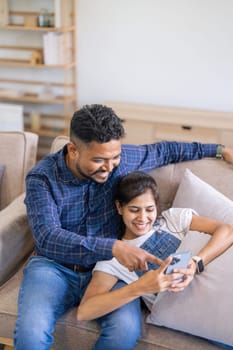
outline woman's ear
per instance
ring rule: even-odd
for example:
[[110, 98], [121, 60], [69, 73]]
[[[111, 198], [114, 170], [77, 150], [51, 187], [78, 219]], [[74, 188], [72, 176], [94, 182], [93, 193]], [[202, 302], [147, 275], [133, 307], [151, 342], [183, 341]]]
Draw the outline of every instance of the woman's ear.
[[115, 202], [115, 204], [116, 208], [119, 215], [122, 215], [122, 212], [120, 203], [117, 199]]

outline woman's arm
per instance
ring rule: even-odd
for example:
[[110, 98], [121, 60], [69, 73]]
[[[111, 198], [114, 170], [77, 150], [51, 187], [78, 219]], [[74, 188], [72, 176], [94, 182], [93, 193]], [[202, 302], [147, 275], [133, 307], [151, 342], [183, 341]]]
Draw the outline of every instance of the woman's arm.
[[173, 280], [181, 275], [174, 274], [168, 275], [164, 274], [164, 273], [172, 258], [168, 257], [157, 270], [150, 270], [134, 282], [121, 288], [115, 290], [111, 290], [118, 280], [116, 277], [101, 271], [95, 271], [84, 295], [83, 299], [82, 299], [77, 311], [77, 320], [88, 320], [95, 319], [106, 314], [147, 293], [156, 293], [170, 289], [173, 283]]
[[[204, 266], [223, 253], [232, 245], [233, 241], [233, 228], [232, 226], [210, 218], [194, 215], [193, 214], [192, 219], [190, 226], [190, 230], [197, 231], [211, 235], [210, 239], [204, 247], [199, 251], [197, 255], [202, 259]], [[197, 266], [192, 258], [187, 269], [174, 270], [174, 272], [180, 273], [184, 273], [184, 280], [176, 285], [174, 284], [170, 290], [174, 292], [179, 291], [179, 288], [184, 288], [188, 286], [193, 279], [195, 274], [197, 270]]]
[[117, 283], [118, 279], [114, 276], [104, 272], [99, 271], [95, 271], [83, 297], [77, 311], [77, 320], [89, 320], [94, 319], [99, 317], [103, 314], [107, 313], [111, 311], [110, 309], [113, 303], [111, 297], [112, 292], [110, 292], [113, 286]]
[[232, 245], [233, 241], [233, 228], [232, 226], [210, 218], [194, 215], [193, 214], [192, 221], [190, 226], [190, 230], [203, 232], [211, 235], [212, 236], [206, 245], [199, 251], [197, 255], [201, 257], [203, 261], [204, 265], [206, 265], [210, 262], [215, 258], [220, 255]]

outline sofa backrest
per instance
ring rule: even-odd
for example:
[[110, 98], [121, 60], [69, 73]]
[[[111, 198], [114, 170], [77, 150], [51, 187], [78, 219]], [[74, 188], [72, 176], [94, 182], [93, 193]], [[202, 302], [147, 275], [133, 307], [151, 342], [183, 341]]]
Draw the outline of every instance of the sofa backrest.
[[213, 158], [206, 158], [201, 160], [189, 161], [173, 164], [168, 165], [155, 170], [151, 173], [155, 178], [158, 184], [159, 188], [161, 208], [162, 210], [171, 207], [172, 203], [182, 177], [186, 168], [190, 169], [194, 174], [209, 184], [232, 200], [233, 200], [233, 166], [221, 160]]
[[34, 165], [36, 161], [38, 140], [38, 135], [33, 133], [27, 132], [0, 132], [0, 164], [5, 167], [1, 182], [0, 193], [0, 210], [7, 206], [9, 203], [25, 190], [25, 177], [30, 168]]
[[[228, 197], [233, 200], [233, 186], [231, 185], [233, 181], [233, 166], [221, 160], [213, 158], [206, 158], [199, 160], [182, 162], [161, 167], [151, 172], [151, 174], [157, 181], [159, 188], [161, 209], [163, 210], [172, 206], [172, 203], [181, 179], [186, 168], [190, 169], [192, 172], [203, 180], [211, 185]], [[65, 136], [58, 136], [53, 142], [51, 149], [51, 152], [55, 152], [65, 145], [69, 140], [69, 138]]]
[[57, 136], [53, 141], [51, 146], [50, 153], [54, 153], [61, 149], [65, 144], [69, 142], [69, 137], [65, 136]]

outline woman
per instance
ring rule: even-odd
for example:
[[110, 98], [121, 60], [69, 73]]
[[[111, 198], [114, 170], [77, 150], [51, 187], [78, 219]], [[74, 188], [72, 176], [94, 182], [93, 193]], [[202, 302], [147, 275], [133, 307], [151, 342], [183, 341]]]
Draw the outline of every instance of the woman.
[[[135, 245], [150, 251], [158, 258], [158, 266], [154, 266], [146, 273], [130, 271], [114, 258], [108, 261], [101, 261], [96, 264], [91, 281], [78, 308], [77, 316], [78, 320], [86, 320], [95, 319], [112, 311], [133, 300], [142, 296], [149, 309], [155, 297], [155, 293], [167, 291], [179, 292], [190, 284], [196, 272], [202, 270], [208, 263], [221, 254], [233, 244], [233, 227], [213, 219], [199, 216], [192, 209], [182, 208], [172, 208], [165, 211], [158, 218], [158, 189], [155, 181], [150, 175], [137, 171], [127, 175], [119, 181], [115, 194], [115, 202], [117, 210], [122, 219], [122, 231], [120, 237], [129, 244]], [[210, 241], [199, 251], [198, 257], [190, 259], [187, 269], [175, 269], [171, 275], [166, 274], [166, 270], [172, 259], [169, 255], [175, 251], [184, 237], [191, 230], [203, 232], [211, 235]], [[111, 290], [120, 279], [127, 284], [118, 290]]]

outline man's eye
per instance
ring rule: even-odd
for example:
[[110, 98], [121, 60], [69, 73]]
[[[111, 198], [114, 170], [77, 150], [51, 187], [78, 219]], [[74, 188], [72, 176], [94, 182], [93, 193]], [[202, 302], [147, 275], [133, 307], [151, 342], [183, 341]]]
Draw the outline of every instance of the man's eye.
[[114, 157], [114, 160], [116, 160], [120, 159], [121, 155], [117, 155], [119, 156]]

